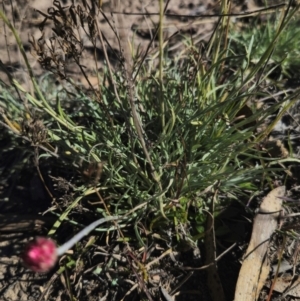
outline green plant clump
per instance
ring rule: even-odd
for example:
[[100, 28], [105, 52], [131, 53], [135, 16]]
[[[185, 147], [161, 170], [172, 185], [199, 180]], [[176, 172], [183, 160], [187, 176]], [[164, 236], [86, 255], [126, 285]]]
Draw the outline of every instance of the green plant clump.
[[[269, 60], [289, 62], [289, 55], [296, 52], [299, 47], [294, 48], [287, 27], [297, 9], [283, 11], [273, 32], [256, 28], [238, 34], [229, 30], [230, 18], [225, 16], [220, 19], [210, 39], [201, 50], [187, 39], [180, 57], [171, 58], [164, 43], [162, 33], [158, 28], [159, 44], [157, 54], [145, 55], [130, 50], [122, 32], [118, 34], [122, 50], [118, 67], [113, 71], [109, 60], [105, 61], [105, 72], [97, 74], [99, 80], [97, 88], [85, 89], [62, 72], [55, 55], [46, 53], [46, 47], [32, 41], [33, 48], [39, 53], [40, 62], [49, 72], [37, 82], [16, 31], [1, 10], [0, 16], [14, 34], [27, 67], [33, 90], [25, 88], [17, 79], [11, 79], [11, 89], [2, 84], [0, 104], [2, 123], [8, 130], [0, 135], [9, 135], [18, 151], [26, 149], [27, 158], [35, 153], [37, 166], [47, 166], [55, 178], [68, 183], [69, 189], [59, 206], [54, 206], [50, 212], [59, 216], [48, 235], [54, 235], [65, 219], [76, 224], [80, 206], [96, 219], [104, 215], [122, 216], [119, 222], [109, 229], [122, 231], [122, 242], [137, 242], [139, 246], [146, 246], [148, 239], [159, 239], [177, 246], [182, 239], [194, 243], [204, 238], [207, 220], [217, 216], [221, 209], [227, 206], [234, 200], [241, 201], [249, 198], [266, 186], [272, 186], [272, 179], [280, 169], [276, 165], [281, 158], [270, 158], [260, 145], [270, 132], [276, 121], [267, 126], [263, 132], [258, 130], [268, 117], [281, 109], [281, 113], [295, 102], [296, 91], [283, 97], [279, 103], [266, 109], [255, 105], [258, 99], [269, 96], [262, 87], [268, 84]], [[97, 38], [105, 44], [94, 15], [84, 8], [89, 29], [84, 28], [93, 44]], [[71, 33], [67, 35], [64, 42], [69, 43], [68, 54], [80, 67], [80, 50]], [[75, 20], [70, 7], [70, 14], [65, 14], [64, 24], [69, 31], [81, 24]], [[65, 86], [55, 86], [51, 77], [53, 73], [67, 81]], [[226, 14], [226, 7], [223, 2], [221, 13]], [[55, 27], [56, 19], [49, 16]], [[263, 39], [264, 43], [260, 48], [258, 42]], [[51, 61], [51, 68], [44, 62]], [[108, 228], [99, 228], [103, 233]], [[245, 51], [239, 51], [242, 44]]]

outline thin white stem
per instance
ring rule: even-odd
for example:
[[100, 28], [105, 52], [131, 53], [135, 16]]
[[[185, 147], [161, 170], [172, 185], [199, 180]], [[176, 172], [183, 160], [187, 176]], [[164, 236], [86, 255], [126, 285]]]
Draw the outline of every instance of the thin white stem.
[[79, 241], [85, 236], [87, 235], [99, 225], [109, 221], [120, 219], [120, 217], [118, 216], [107, 216], [109, 217], [102, 218], [94, 222], [87, 226], [82, 230], [78, 233], [72, 238], [61, 246], [57, 248], [57, 255], [59, 256], [63, 255], [66, 251], [70, 249]]

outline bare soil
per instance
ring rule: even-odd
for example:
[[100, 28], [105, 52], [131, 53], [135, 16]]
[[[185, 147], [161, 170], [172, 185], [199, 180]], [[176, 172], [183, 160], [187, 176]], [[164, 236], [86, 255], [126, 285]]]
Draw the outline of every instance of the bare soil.
[[[110, 45], [107, 50], [111, 64], [118, 63], [119, 42], [111, 27], [112, 25], [118, 31], [118, 25], [115, 20], [118, 14], [124, 12], [124, 26], [133, 50], [139, 49], [139, 53], [144, 53], [153, 37], [159, 18], [157, 14], [159, 10], [158, 1], [130, 0], [125, 0], [120, 7], [111, 5], [111, 1], [103, 1], [103, 15], [99, 15], [98, 19], [103, 36]], [[165, 40], [169, 39], [168, 51], [175, 55], [181, 50], [184, 36], [192, 37], [195, 45], [202, 41], [208, 41], [218, 17], [195, 18], [195, 16], [203, 14], [208, 15], [217, 14], [219, 10], [218, 1], [213, 0], [203, 1], [191, 1], [171, 0], [166, 9], [167, 15], [164, 20], [164, 28]], [[45, 17], [38, 12], [42, 11], [46, 15], [50, 5], [49, 1], [31, 0], [33, 1], [3, 1], [3, 9], [17, 30], [35, 75], [39, 77], [45, 73], [41, 66], [30, 42], [33, 40], [38, 41], [42, 35], [40, 28]], [[23, 83], [29, 83], [23, 58], [16, 45], [15, 39], [9, 29], [1, 22], [1, 33], [0, 54], [2, 65], [1, 78], [5, 79], [4, 68], [11, 73]], [[83, 42], [84, 48], [81, 58], [81, 64], [87, 72], [92, 85], [97, 83], [97, 73], [103, 70], [104, 55], [101, 44], [98, 38], [96, 52], [91, 42], [84, 31], [79, 30], [76, 37]], [[231, 11], [235, 13], [255, 10], [262, 7], [252, 1], [233, 1]], [[88, 84], [75, 64], [64, 57], [66, 69], [66, 75], [78, 80], [88, 87]], [[50, 20], [46, 20], [43, 27], [44, 39], [49, 46], [51, 38], [56, 30]], [[157, 39], [155, 39], [150, 48], [149, 56], [156, 51]], [[61, 6], [67, 8], [71, 1], [61, 1]], [[97, 63], [96, 67], [95, 56]]]

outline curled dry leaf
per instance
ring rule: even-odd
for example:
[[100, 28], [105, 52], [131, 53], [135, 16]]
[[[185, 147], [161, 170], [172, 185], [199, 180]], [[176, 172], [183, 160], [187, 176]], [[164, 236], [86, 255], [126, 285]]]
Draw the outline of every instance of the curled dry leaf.
[[[284, 273], [281, 277], [277, 278], [274, 285], [273, 290], [284, 295], [284, 296], [280, 296], [282, 297], [286, 296], [286, 295], [298, 298], [300, 297], [300, 277], [297, 275], [293, 276], [292, 274]], [[270, 288], [271, 284], [271, 282], [265, 285]]]
[[251, 239], [240, 271], [235, 293], [235, 301], [241, 300], [246, 301], [250, 301], [257, 300], [260, 292], [269, 274], [270, 266], [267, 257], [267, 250], [270, 237], [276, 229], [278, 225], [278, 219], [282, 206], [282, 200], [280, 197], [284, 196], [285, 192], [285, 186], [280, 186], [269, 193], [264, 199], [254, 219], [254, 221]]

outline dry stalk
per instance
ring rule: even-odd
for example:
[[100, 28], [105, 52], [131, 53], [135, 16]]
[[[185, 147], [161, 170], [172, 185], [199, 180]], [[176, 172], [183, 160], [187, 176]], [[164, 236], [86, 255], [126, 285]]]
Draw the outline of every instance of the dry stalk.
[[[122, 14], [118, 14], [117, 17], [118, 28], [117, 31], [117, 36], [120, 44], [123, 62], [125, 81], [126, 79], [127, 85], [128, 97], [132, 115], [135, 128], [144, 153], [150, 167], [153, 180], [157, 183], [161, 192], [163, 191], [162, 186], [160, 182], [160, 178], [155, 169], [145, 142], [144, 135], [145, 133], [139, 117], [139, 115], [136, 109], [135, 99], [134, 82], [132, 77], [133, 73], [133, 61], [127, 39], [124, 22]], [[120, 0], [114, 0], [113, 4], [116, 10], [120, 10]], [[162, 202], [160, 198], [160, 209], [165, 218]]]

